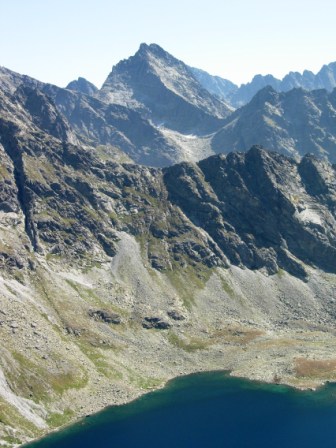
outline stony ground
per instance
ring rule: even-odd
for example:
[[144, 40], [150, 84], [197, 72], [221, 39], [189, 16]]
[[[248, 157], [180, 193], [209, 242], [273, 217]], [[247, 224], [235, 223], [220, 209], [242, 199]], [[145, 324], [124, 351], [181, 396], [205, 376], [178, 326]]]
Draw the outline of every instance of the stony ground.
[[124, 403], [151, 389], [161, 387], [171, 378], [193, 372], [208, 370], [230, 370], [234, 375], [263, 381], [288, 384], [301, 388], [314, 388], [336, 377], [335, 295], [336, 279], [334, 275], [321, 274], [310, 269], [309, 281], [305, 283], [285, 273], [273, 275], [236, 268], [210, 270], [207, 279], [193, 278], [188, 273], [172, 276], [158, 272], [146, 265], [142, 258], [141, 247], [133, 237], [121, 232], [117, 256], [80, 269], [66, 266], [56, 258], [47, 260], [37, 254], [35, 270], [30, 275], [15, 279], [4, 276], [1, 281], [0, 333], [1, 337], [0, 406], [0, 438], [2, 445], [19, 444], [109, 405]]

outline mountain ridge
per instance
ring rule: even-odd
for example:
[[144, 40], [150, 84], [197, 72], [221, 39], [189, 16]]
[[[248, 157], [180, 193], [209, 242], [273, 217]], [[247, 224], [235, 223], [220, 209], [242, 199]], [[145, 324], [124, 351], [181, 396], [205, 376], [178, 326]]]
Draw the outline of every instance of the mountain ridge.
[[211, 75], [202, 69], [190, 68], [202, 85], [212, 93], [223, 99], [236, 108], [243, 106], [249, 102], [257, 92], [267, 86], [271, 86], [275, 90], [280, 93], [289, 91], [294, 88], [302, 88], [309, 91], [313, 90], [324, 89], [330, 92], [336, 87], [336, 61], [323, 65], [321, 69], [315, 74], [309, 70], [305, 70], [301, 73], [291, 71], [281, 79], [279, 79], [270, 74], [264, 75], [256, 74], [250, 82], [238, 86], [230, 81], [218, 76]]
[[248, 104], [239, 109], [227, 119], [222, 129], [216, 133], [212, 140], [212, 147], [215, 152], [224, 152], [234, 150], [248, 150], [249, 147], [257, 142], [264, 146], [281, 153], [294, 156], [302, 156], [307, 153], [311, 153], [321, 158], [328, 158], [333, 164], [336, 160], [336, 137], [335, 133], [336, 115], [336, 88], [330, 94], [325, 90], [306, 91], [298, 88], [287, 92], [278, 93], [272, 87], [268, 86], [258, 92]]
[[[0, 69], [0, 83], [6, 91], [13, 93], [20, 84], [39, 90], [50, 97], [60, 112], [65, 116], [72, 131], [84, 146], [103, 152], [104, 156], [115, 157], [119, 160], [131, 160], [151, 166], [167, 166], [185, 160], [197, 161], [214, 153], [233, 150], [247, 150], [255, 144], [260, 144], [270, 149], [294, 156], [303, 156], [307, 151], [335, 162], [335, 145], [333, 93], [327, 93], [328, 98], [322, 99], [324, 94], [314, 91], [299, 94], [287, 92], [272, 104], [261, 99], [268, 88], [264, 87], [242, 108], [235, 112], [231, 110], [225, 118], [218, 118], [222, 107], [213, 96], [203, 96], [205, 91], [195, 79], [192, 69], [155, 44], [141, 44], [137, 53], [116, 66], [118, 73], [111, 72], [100, 92], [85, 80], [80, 88], [77, 81], [71, 90], [59, 88], [16, 73], [4, 68]], [[274, 78], [256, 76], [255, 81], [261, 86]], [[109, 103], [109, 94], [115, 97], [115, 103]], [[112, 84], [112, 91], [108, 93], [110, 80]], [[312, 80], [305, 71], [304, 78]], [[325, 73], [333, 64], [324, 67]], [[234, 85], [228, 84], [231, 91]], [[290, 97], [298, 99], [289, 101]]]
[[[154, 126], [152, 122], [135, 110], [116, 104], [108, 104], [91, 95], [84, 94], [76, 90], [68, 90], [49, 84], [45, 84], [32, 78], [21, 75], [8, 69], [1, 69], [0, 74], [0, 86], [7, 92], [13, 94], [20, 85], [39, 90], [50, 97], [63, 116], [64, 114], [82, 144], [93, 149], [98, 147], [98, 151], [103, 151], [105, 155], [112, 154], [119, 159], [133, 159], [137, 162], [155, 166], [164, 166], [183, 160], [197, 160], [203, 156], [211, 155], [210, 138], [186, 135], [167, 129]], [[217, 118], [215, 123], [220, 123]]]

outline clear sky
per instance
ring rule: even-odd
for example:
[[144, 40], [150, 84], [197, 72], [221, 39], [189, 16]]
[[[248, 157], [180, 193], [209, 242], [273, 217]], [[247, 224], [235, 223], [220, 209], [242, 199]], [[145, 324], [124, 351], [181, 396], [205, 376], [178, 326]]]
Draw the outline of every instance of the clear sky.
[[255, 73], [270, 74], [281, 77], [291, 70], [300, 71], [306, 68], [316, 72], [325, 64], [336, 60], [336, 0], [249, 0], [33, 0], [0, 0], [0, 65], [41, 80], [63, 86], [79, 76], [83, 76], [100, 87], [113, 65], [135, 53], [141, 42], [158, 44], [178, 58], [189, 64], [206, 70], [238, 83], [248, 82]]

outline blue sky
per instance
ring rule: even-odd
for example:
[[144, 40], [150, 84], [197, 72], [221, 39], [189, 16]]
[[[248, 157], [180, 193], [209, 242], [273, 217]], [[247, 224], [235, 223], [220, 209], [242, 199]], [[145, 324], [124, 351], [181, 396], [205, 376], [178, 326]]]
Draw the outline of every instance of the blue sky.
[[325, 63], [336, 61], [336, 2], [332, 0], [284, 0], [280, 1], [264, 0], [171, 0], [167, 1], [137, 0], [0, 0], [0, 64], [13, 70], [62, 86], [82, 75], [100, 87], [113, 65], [135, 53], [141, 42], [157, 43], [175, 56], [189, 64], [206, 70], [238, 83], [247, 82], [256, 73], [271, 73], [279, 77], [291, 70], [300, 71], [306, 68], [316, 72]]

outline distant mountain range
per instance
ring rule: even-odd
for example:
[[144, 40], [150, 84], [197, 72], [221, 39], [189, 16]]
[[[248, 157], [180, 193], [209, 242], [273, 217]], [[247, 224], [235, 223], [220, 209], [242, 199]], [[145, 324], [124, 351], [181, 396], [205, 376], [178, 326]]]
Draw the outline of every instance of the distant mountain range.
[[204, 71], [196, 68], [191, 68], [192, 72], [199, 82], [211, 93], [222, 99], [235, 108], [240, 107], [248, 103], [257, 92], [266, 86], [270, 86], [275, 90], [279, 92], [287, 92], [294, 88], [302, 88], [306, 90], [326, 89], [328, 91], [332, 91], [336, 86], [336, 61], [324, 66], [316, 75], [312, 71], [305, 70], [302, 74], [298, 72], [290, 72], [281, 80], [276, 78], [272, 75], [255, 75], [251, 82], [239, 86], [227, 80], [220, 77], [211, 75]]
[[[86, 147], [102, 153], [107, 157], [125, 161], [130, 160], [146, 165], [162, 167], [186, 160], [195, 161], [220, 152], [244, 151], [257, 144], [282, 153], [294, 156], [302, 156], [309, 152], [336, 162], [336, 115], [335, 92], [331, 90], [336, 84], [336, 62], [324, 66], [317, 75], [307, 71], [302, 74], [291, 72], [281, 81], [270, 75], [264, 76], [256, 75], [250, 83], [239, 87], [231, 82], [186, 65], [155, 44], [141, 44], [136, 54], [114, 66], [100, 90], [82, 77], [69, 83], [65, 89], [41, 82], [4, 68], [0, 68], [0, 88], [8, 95], [17, 95], [16, 89], [20, 87], [21, 95], [39, 96], [39, 100], [32, 103], [30, 107], [43, 109], [42, 102], [51, 102], [74, 139]], [[236, 111], [233, 106], [245, 104]]]

